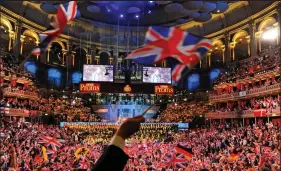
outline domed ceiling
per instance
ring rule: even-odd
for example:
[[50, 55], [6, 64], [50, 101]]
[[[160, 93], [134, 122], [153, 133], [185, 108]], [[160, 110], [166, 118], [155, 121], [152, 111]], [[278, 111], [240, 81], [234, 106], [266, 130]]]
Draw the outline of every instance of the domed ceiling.
[[[211, 19], [213, 14], [217, 14], [225, 12], [229, 7], [229, 2], [221, 1], [195, 1], [177, 0], [175, 1], [84, 1], [79, 1], [78, 7], [81, 17], [95, 21], [108, 24], [118, 24], [128, 26], [146, 26], [153, 25], [172, 24], [170, 23], [178, 24], [193, 20], [199, 22], [205, 22]], [[41, 0], [40, 5], [41, 10], [49, 14], [53, 14], [57, 12], [56, 11], [58, 4], [57, 2], [53, 3], [50, 1], [43, 2], [43, 4]], [[33, 1], [34, 3], [38, 3], [38, 1]]]

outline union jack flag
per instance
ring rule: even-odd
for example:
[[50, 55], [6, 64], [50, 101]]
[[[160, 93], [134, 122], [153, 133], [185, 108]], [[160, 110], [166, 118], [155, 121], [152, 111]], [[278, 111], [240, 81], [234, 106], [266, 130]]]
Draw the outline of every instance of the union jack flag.
[[67, 5], [67, 11], [65, 8], [61, 3], [60, 6], [59, 6], [55, 17], [54, 17], [50, 27], [45, 31], [40, 34], [39, 33], [40, 40], [40, 44], [39, 42], [38, 48], [33, 49], [31, 53], [31, 54], [35, 55], [39, 55], [44, 52], [45, 52], [47, 48], [61, 33], [66, 25], [68, 21], [70, 21], [76, 17], [77, 13], [77, 3], [74, 1], [70, 1]]
[[83, 160], [79, 162], [79, 169], [88, 169], [88, 162], [85, 160]]
[[39, 137], [38, 143], [40, 144], [44, 144], [47, 148], [48, 147], [52, 148], [55, 152], [56, 151], [63, 145], [65, 141], [61, 139], [57, 139], [50, 137], [46, 136], [43, 136]]
[[56, 152], [55, 150], [51, 149], [47, 149], [46, 152], [48, 156], [48, 158], [49, 158], [53, 157]]
[[153, 26], [148, 29], [145, 38], [145, 45], [138, 49], [134, 51], [125, 58], [127, 59], [131, 59], [138, 63], [143, 64], [154, 64], [164, 60], [165, 59], [170, 57], [174, 58], [178, 61], [180, 66], [175, 67], [172, 73], [172, 77], [176, 83], [180, 79], [183, 72], [186, 67], [190, 69], [195, 66], [205, 54], [212, 46], [211, 41], [207, 39], [190, 34], [174, 27], [165, 27]]
[[162, 159], [162, 163], [158, 164], [160, 165], [160, 167], [172, 168], [177, 169], [182, 168], [186, 168], [188, 166], [188, 162], [184, 156], [185, 155], [179, 154], [168, 154], [170, 155], [165, 155]]

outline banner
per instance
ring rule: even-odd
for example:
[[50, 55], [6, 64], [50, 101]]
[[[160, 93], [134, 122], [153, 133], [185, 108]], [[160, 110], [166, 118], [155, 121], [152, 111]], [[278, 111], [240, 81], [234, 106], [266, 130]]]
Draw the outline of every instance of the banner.
[[100, 92], [100, 84], [98, 83], [80, 83], [80, 92], [83, 93], [96, 93]]
[[1, 107], [0, 109], [0, 113], [3, 114], [7, 115], [8, 116], [13, 116], [28, 117], [32, 115], [32, 116], [37, 115], [38, 111], [34, 110], [18, 109], [11, 108], [7, 108]]
[[155, 85], [154, 90], [155, 90], [155, 94], [164, 95], [173, 95], [174, 93], [174, 89], [172, 85]]
[[[64, 127], [64, 125], [69, 125], [67, 124], [72, 125], [120, 125], [119, 123], [113, 122], [60, 122], [60, 127]], [[189, 123], [152, 123], [144, 122], [146, 123], [141, 123], [141, 126], [150, 125], [177, 125], [179, 129], [188, 129], [189, 127]]]

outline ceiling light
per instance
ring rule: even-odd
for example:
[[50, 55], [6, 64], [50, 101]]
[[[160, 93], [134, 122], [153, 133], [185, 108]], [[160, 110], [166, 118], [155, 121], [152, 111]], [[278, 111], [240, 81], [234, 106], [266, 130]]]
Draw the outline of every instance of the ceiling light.
[[110, 12], [111, 12], [109, 8], [107, 11]]
[[150, 15], [151, 11], [151, 10], [149, 10], [148, 12]]
[[121, 14], [120, 17], [123, 18], [123, 14]]
[[151, 3], [153, 3], [153, 1], [148, 1]]
[[218, 8], [217, 12], [219, 13], [220, 11]]
[[139, 15], [136, 15], [136, 18], [139, 18]]

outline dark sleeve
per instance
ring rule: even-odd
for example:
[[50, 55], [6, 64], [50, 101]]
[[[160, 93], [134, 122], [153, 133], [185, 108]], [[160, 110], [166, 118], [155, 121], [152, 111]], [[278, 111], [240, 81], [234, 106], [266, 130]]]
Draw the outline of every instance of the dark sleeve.
[[122, 171], [127, 162], [127, 161], [129, 158], [123, 150], [118, 147], [114, 145], [111, 145], [107, 147], [101, 156], [98, 160], [95, 165], [91, 170], [92, 171]]

